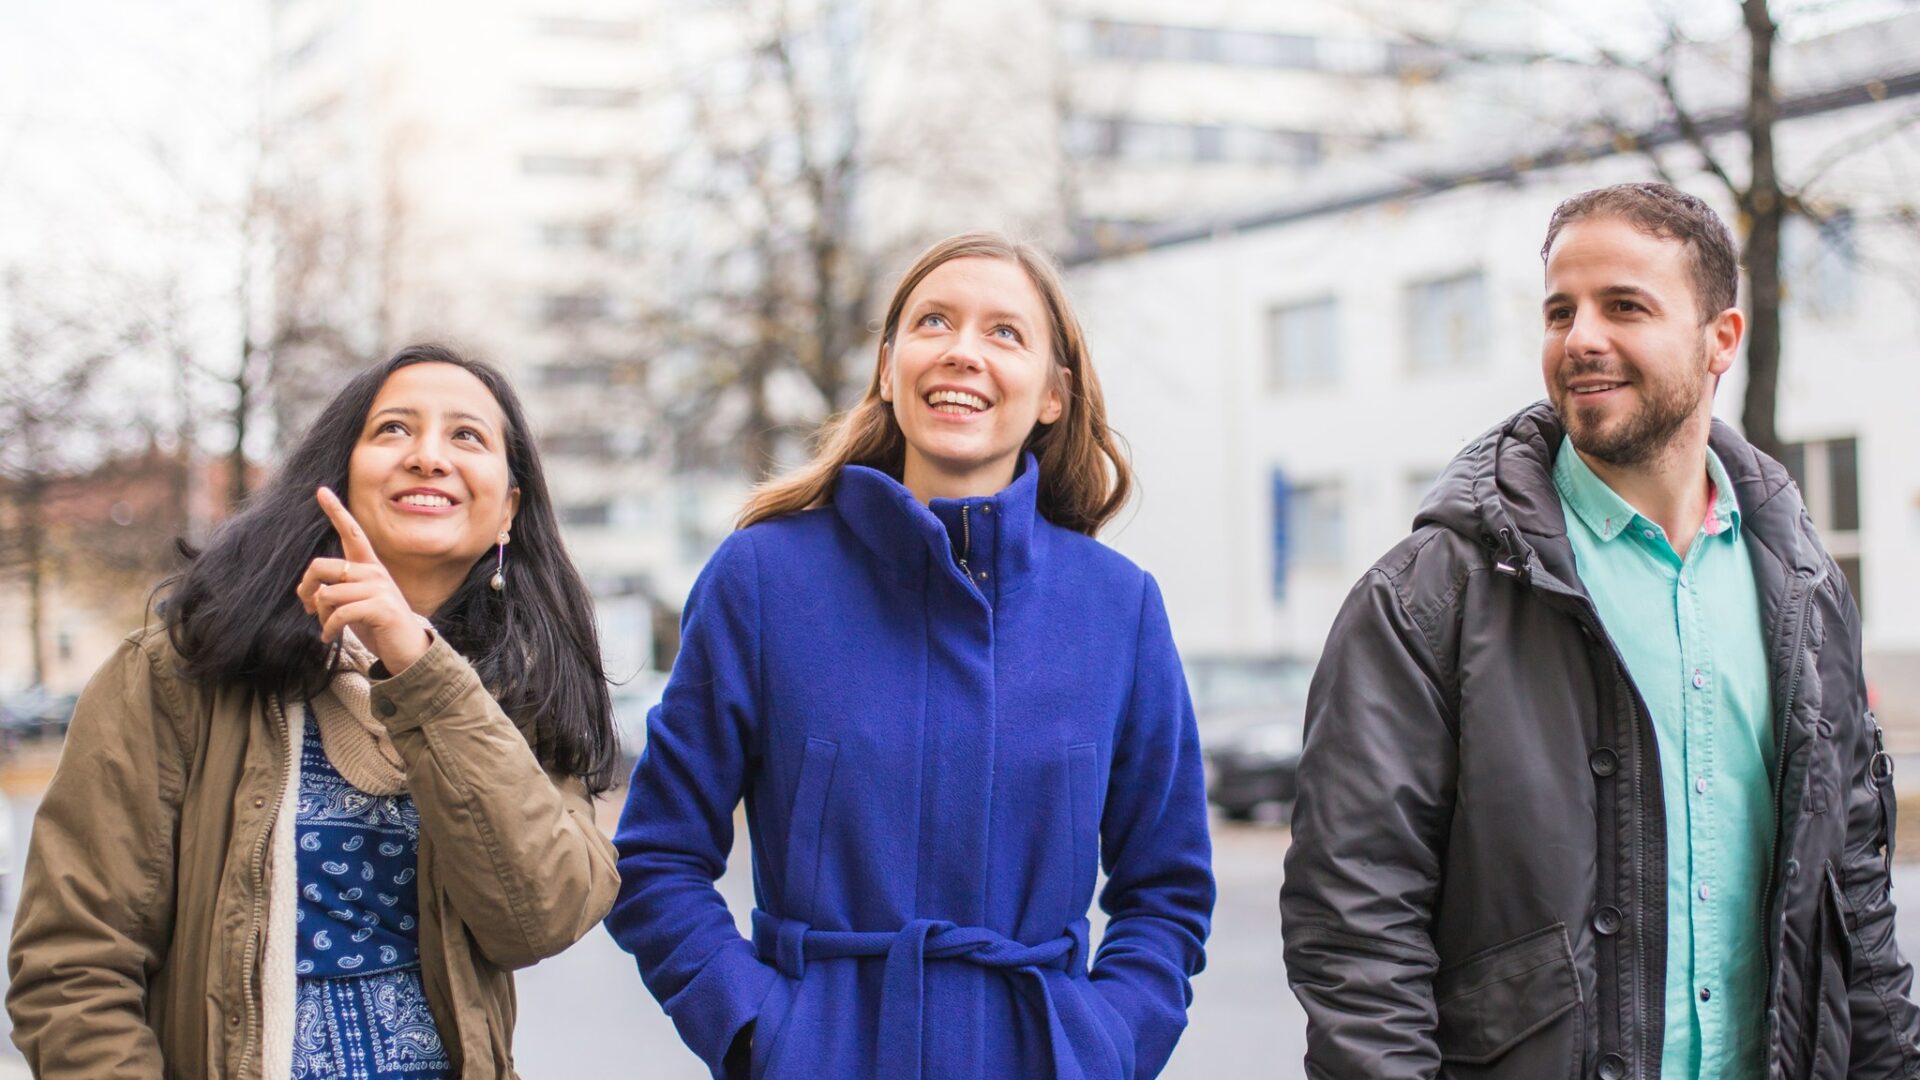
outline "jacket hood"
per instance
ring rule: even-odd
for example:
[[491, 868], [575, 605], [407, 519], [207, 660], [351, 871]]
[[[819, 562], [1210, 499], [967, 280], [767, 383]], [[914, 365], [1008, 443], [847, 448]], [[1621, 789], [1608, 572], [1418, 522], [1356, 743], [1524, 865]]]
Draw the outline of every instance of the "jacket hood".
[[[1530, 573], [1538, 545], [1564, 543], [1567, 521], [1551, 474], [1566, 431], [1551, 403], [1542, 400], [1518, 412], [1465, 446], [1446, 468], [1415, 514], [1414, 529], [1439, 526], [1493, 550], [1503, 567]], [[1711, 424], [1710, 447], [1728, 471], [1743, 518], [1743, 527], [1786, 568], [1817, 577], [1826, 559], [1796, 486], [1784, 466], [1757, 450], [1729, 425], [1717, 419]]]

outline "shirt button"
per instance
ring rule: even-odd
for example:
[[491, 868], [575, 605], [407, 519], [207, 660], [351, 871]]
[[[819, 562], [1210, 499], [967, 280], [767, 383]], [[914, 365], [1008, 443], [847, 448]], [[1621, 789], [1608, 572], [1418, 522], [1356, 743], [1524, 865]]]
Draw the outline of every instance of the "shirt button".
[[1711, 999], [1711, 992], [1710, 988], [1702, 987], [1699, 992], [1699, 1000], [1705, 1003]]
[[1706, 677], [1701, 670], [1697, 669], [1693, 672], [1692, 681], [1692, 685], [1697, 689], [1703, 689], [1707, 682]]
[[1698, 895], [1701, 900], [1709, 900], [1711, 895], [1710, 885], [1703, 884], [1698, 887]]
[[1695, 782], [1695, 789], [1697, 793], [1704, 794], [1708, 789], [1708, 781], [1704, 778], [1697, 778]]

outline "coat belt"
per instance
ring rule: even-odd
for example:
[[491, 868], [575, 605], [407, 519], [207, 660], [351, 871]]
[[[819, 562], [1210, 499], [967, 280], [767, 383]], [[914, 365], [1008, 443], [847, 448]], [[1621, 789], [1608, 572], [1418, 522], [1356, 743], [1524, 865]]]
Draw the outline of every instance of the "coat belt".
[[949, 921], [916, 919], [894, 932], [826, 931], [756, 909], [752, 916], [754, 946], [759, 956], [789, 978], [799, 981], [809, 960], [886, 957], [878, 1040], [878, 1076], [890, 1080], [918, 1080], [922, 1075], [924, 1019], [924, 972], [926, 960], [953, 960], [1004, 971], [1029, 982], [1035, 993], [1018, 996], [1037, 1011], [1043, 1011], [1057, 1080], [1087, 1080], [1073, 1046], [1099, 1046], [1103, 1037], [1089, 1011], [1077, 1001], [1067, 1008], [1058, 1008], [1042, 968], [1053, 968], [1073, 976], [1086, 970], [1089, 923], [1084, 917], [1069, 924], [1062, 935], [1037, 945], [1026, 945], [986, 928], [960, 926]]

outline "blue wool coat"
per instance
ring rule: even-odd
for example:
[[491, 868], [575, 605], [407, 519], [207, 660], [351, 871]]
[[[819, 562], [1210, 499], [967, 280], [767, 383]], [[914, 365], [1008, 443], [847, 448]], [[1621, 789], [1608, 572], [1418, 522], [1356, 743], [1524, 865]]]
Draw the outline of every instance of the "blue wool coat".
[[[615, 840], [623, 884], [607, 924], [693, 1051], [724, 1079], [728, 1046], [752, 1022], [751, 1077], [1119, 1080], [1157, 1076], [1183, 1028], [1215, 898], [1200, 757], [1190, 703], [1158, 589], [1149, 575], [1091, 538], [1054, 526], [1035, 513], [1038, 470], [1030, 457], [1014, 484], [994, 497], [921, 503], [887, 474], [854, 465], [841, 473], [832, 505], [744, 528], [725, 540], [695, 585], [685, 612], [681, 652], [649, 730]], [[744, 941], [714, 887], [732, 844], [733, 808], [746, 797], [757, 908]], [[1087, 915], [1101, 864], [1110, 877], [1100, 899], [1110, 921], [1090, 958]]]

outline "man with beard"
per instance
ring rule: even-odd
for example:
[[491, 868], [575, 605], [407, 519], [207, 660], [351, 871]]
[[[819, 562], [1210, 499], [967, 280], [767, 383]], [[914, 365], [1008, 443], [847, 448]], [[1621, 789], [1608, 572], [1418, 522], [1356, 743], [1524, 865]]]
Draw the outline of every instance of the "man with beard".
[[1312, 687], [1282, 903], [1288, 976], [1309, 1017], [1307, 1069], [1312, 1078], [1738, 1079], [1920, 1076], [1920, 1014], [1909, 999], [1912, 971], [1896, 946], [1889, 883], [1893, 813], [1891, 766], [1865, 699], [1858, 611], [1785, 471], [1711, 416], [1713, 393], [1741, 343], [1736, 247], [1724, 223], [1701, 201], [1661, 184], [1629, 184], [1580, 194], [1555, 210], [1545, 240], [1542, 370], [1550, 399], [1508, 419], [1457, 456], [1416, 517], [1415, 531], [1364, 575], [1335, 621]]

